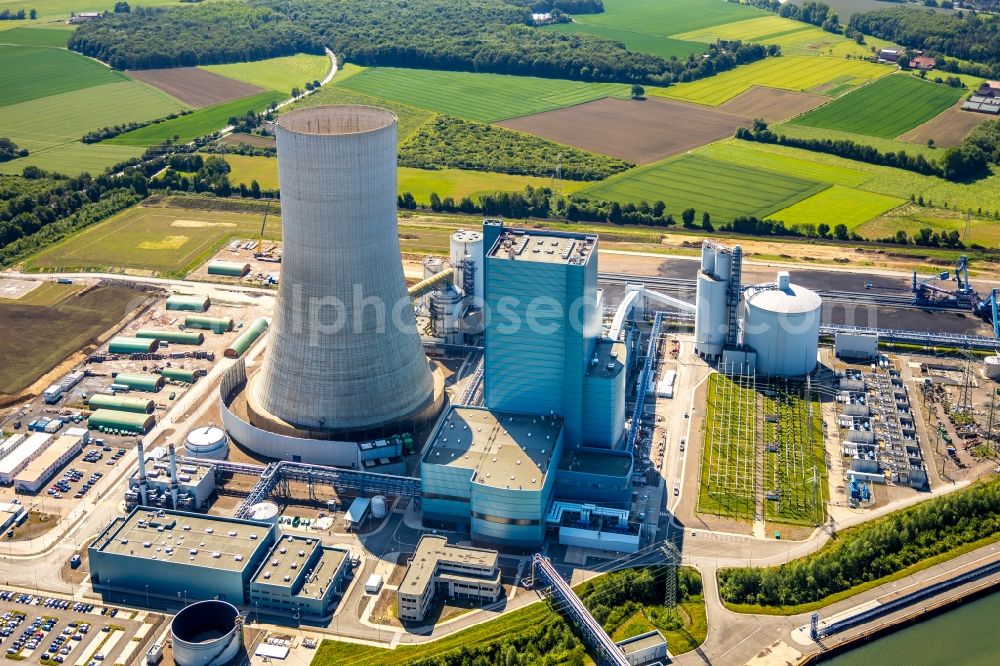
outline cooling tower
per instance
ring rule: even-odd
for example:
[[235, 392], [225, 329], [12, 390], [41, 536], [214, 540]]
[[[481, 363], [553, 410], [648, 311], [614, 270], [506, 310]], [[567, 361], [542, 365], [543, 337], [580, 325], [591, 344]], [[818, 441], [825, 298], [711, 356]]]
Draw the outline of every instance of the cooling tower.
[[383, 109], [358, 106], [326, 106], [296, 110], [281, 116], [276, 123], [283, 237], [282, 272], [272, 325], [260, 370], [250, 378], [246, 391], [248, 418], [255, 427], [284, 435], [320, 439], [357, 439], [409, 428], [435, 414], [441, 403], [419, 336], [402, 269], [396, 218], [397, 123], [395, 115]]

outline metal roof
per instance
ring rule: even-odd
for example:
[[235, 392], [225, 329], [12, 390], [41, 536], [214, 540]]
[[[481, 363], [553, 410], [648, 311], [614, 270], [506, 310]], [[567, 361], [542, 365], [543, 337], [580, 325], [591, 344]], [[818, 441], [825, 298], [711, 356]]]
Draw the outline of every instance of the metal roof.
[[[496, 579], [500, 574], [497, 568], [499, 554], [493, 550], [450, 545], [444, 536], [424, 535], [420, 539], [415, 553], [409, 564], [403, 579], [400, 583], [398, 590], [406, 594], [421, 595], [433, 578], [439, 566], [453, 578], [477, 582], [488, 582]], [[489, 576], [478, 576], [467, 570], [449, 570], [449, 565], [487, 569], [495, 573]]]
[[592, 234], [578, 234], [520, 229], [505, 229], [489, 252], [490, 257], [507, 260], [516, 260], [549, 263], [580, 265], [585, 264], [597, 246], [597, 236]]
[[773, 287], [749, 290], [745, 301], [754, 308], [780, 314], [799, 314], [812, 312], [822, 307], [822, 300], [816, 292], [790, 282], [785, 290]]

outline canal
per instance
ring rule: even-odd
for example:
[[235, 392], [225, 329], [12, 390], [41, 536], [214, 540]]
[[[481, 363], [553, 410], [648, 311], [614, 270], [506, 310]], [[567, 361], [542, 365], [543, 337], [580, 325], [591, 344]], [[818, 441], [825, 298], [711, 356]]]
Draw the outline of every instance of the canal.
[[883, 637], [823, 663], [829, 666], [886, 666], [894, 664], [909, 666], [995, 666], [1000, 660], [1000, 591], [963, 605], [934, 617]]

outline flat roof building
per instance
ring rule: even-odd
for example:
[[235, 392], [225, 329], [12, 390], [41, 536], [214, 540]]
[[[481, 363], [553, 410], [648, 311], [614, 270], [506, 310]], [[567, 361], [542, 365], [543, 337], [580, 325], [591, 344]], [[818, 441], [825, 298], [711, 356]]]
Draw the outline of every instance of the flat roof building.
[[13, 482], [16, 490], [22, 492], [33, 493], [38, 492], [53, 475], [57, 471], [82, 450], [85, 438], [78, 434], [68, 434], [58, 437], [53, 441], [35, 458], [28, 463], [15, 477]]
[[53, 436], [47, 433], [37, 432], [32, 434], [22, 441], [6, 455], [0, 459], [0, 484], [11, 484], [17, 475], [34, 460], [39, 457], [52, 440]]
[[286, 616], [296, 616], [300, 619], [319, 620], [332, 616], [336, 599], [340, 596], [350, 568], [349, 551], [337, 548], [324, 546], [318, 538], [287, 535], [282, 535], [249, 584], [249, 602], [257, 611], [270, 612]]
[[502, 593], [501, 577], [497, 551], [452, 545], [443, 536], [423, 535], [420, 540], [415, 553], [397, 590], [397, 615], [401, 621], [422, 622], [433, 605], [434, 599], [440, 596], [474, 600], [484, 604], [496, 602]]
[[425, 519], [453, 524], [470, 529], [473, 541], [531, 547], [541, 544], [544, 536], [544, 518], [553, 492], [555, 467], [563, 451], [563, 421], [559, 417], [508, 413], [478, 407], [454, 406], [449, 411], [430, 440], [420, 468], [423, 514]]
[[277, 536], [273, 524], [241, 519], [202, 515], [180, 511], [136, 507], [126, 517], [114, 519], [88, 548], [91, 577], [96, 591], [128, 590], [145, 591], [158, 596], [199, 600], [217, 598], [240, 604], [244, 603], [250, 580], [267, 556]]
[[[185, 462], [177, 466], [178, 507], [187, 510], [200, 510], [206, 506], [215, 489], [215, 470], [213, 466], [205, 464], [193, 464]], [[148, 499], [148, 505], [158, 507], [169, 507], [171, 500], [170, 460], [146, 457], [145, 465]], [[129, 493], [126, 498], [127, 502], [138, 503], [140, 481], [138, 470], [129, 478]]]
[[667, 659], [667, 642], [663, 635], [657, 630], [653, 630], [615, 643], [623, 650], [626, 659], [631, 666], [641, 666]]

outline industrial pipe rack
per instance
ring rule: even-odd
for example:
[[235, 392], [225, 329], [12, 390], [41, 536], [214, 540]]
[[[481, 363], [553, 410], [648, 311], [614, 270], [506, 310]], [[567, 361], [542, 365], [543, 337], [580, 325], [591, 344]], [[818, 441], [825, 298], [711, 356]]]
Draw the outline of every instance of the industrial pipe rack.
[[581, 631], [585, 640], [596, 653], [596, 661], [599, 665], [630, 666], [623, 651], [611, 638], [601, 625], [593, 617], [569, 585], [560, 575], [548, 558], [539, 553], [532, 557], [532, 578], [536, 586], [540, 583], [547, 587], [549, 594], [556, 599], [560, 606]]
[[651, 372], [655, 371], [658, 342], [662, 325], [667, 313], [663, 311], [656, 311], [650, 335], [645, 361], [636, 385], [636, 397], [625, 449], [629, 453], [633, 452], [638, 434], [641, 417], [643, 413], [645, 400]]

